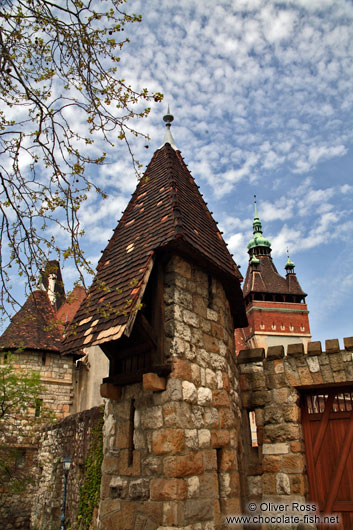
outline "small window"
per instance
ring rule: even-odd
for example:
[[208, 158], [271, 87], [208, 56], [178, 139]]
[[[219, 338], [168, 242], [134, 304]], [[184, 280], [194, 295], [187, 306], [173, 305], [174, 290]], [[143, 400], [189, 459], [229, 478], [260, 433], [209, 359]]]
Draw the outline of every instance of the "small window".
[[256, 420], [255, 412], [253, 411], [249, 411], [249, 420], [250, 432], [251, 446], [254, 447], [258, 447], [257, 427]]

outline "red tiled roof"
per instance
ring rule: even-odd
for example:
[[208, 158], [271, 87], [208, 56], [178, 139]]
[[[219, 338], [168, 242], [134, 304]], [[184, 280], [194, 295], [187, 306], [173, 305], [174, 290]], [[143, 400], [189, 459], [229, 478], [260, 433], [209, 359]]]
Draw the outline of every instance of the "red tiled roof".
[[82, 302], [86, 297], [86, 289], [82, 286], [76, 285], [73, 290], [60, 307], [56, 314], [56, 320], [64, 326], [71, 323], [76, 313]]
[[243, 294], [245, 298], [250, 292], [277, 294], [288, 294], [297, 295], [302, 297], [306, 296], [299, 283], [295, 274], [291, 273], [285, 278], [279, 274], [272, 260], [271, 256], [267, 255], [258, 255], [257, 257], [260, 263], [255, 267], [249, 264], [243, 288]]
[[165, 252], [172, 247], [181, 252], [191, 255], [219, 277], [226, 284], [234, 319], [238, 326], [247, 325], [240, 286], [241, 275], [228, 250], [214, 220], [208, 210], [196, 185], [179, 152], [174, 150], [168, 143], [156, 151], [133, 195], [98, 264], [97, 273], [86, 299], [82, 304], [74, 319], [73, 324], [64, 341], [64, 351], [69, 352], [75, 351], [89, 345], [99, 344], [120, 338], [124, 330], [128, 334], [135, 317], [136, 310], [141, 299], [151, 271], [156, 252]]
[[23, 347], [27, 349], [42, 350], [60, 352], [62, 337], [60, 330], [55, 324], [55, 314], [46, 292], [37, 290], [30, 295], [24, 305], [14, 316], [11, 320], [11, 323], [0, 338], [0, 349], [15, 349]]

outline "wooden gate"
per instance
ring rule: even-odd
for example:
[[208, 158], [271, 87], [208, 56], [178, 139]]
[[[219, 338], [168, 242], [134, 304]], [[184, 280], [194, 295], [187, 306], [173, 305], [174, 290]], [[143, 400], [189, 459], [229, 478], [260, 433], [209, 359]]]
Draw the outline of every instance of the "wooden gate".
[[[342, 388], [324, 389], [309, 392], [304, 395], [302, 417], [305, 443], [310, 500], [318, 505], [322, 514], [340, 514], [341, 525], [333, 528], [348, 529], [353, 529], [353, 387]], [[327, 526], [320, 525], [323, 530]]]

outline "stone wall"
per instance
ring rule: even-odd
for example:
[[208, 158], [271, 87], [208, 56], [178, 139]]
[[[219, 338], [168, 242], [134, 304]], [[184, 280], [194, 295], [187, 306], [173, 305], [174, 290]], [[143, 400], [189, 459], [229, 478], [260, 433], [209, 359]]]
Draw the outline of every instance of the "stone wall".
[[174, 367], [166, 382], [152, 374], [145, 375], [143, 383], [123, 387], [121, 400], [109, 400], [106, 406], [104, 432], [104, 458], [98, 526], [100, 530], [158, 529], [167, 528], [210, 529], [223, 528], [223, 515], [241, 512], [240, 472], [238, 461], [241, 452], [240, 427], [240, 406], [238, 374], [234, 353], [233, 326], [227, 299], [221, 284], [213, 279], [211, 283], [206, 272], [176, 256], [167, 264], [164, 285], [165, 321], [165, 352]]
[[308, 498], [308, 484], [306, 470], [305, 452], [301, 419], [301, 392], [310, 388], [339, 385], [344, 383], [353, 384], [353, 337], [344, 339], [344, 350], [340, 350], [338, 340], [327, 340], [323, 352], [319, 341], [308, 344], [308, 353], [304, 355], [303, 344], [288, 345], [285, 357], [283, 346], [268, 347], [266, 359], [264, 349], [243, 350], [238, 357], [242, 403], [244, 408], [243, 417], [244, 428], [249, 423], [247, 414], [251, 411], [255, 413], [257, 429], [258, 447], [251, 447], [249, 429], [244, 431], [247, 438], [247, 487], [249, 500], [269, 500], [285, 503], [290, 499], [305, 502]]
[[[36, 463], [37, 438], [36, 431], [32, 425], [32, 421], [28, 423], [28, 417], [35, 419], [36, 409], [28, 409], [27, 414], [20, 415], [7, 424], [6, 431], [0, 441], [10, 448], [10, 451], [17, 450], [14, 459], [14, 466], [16, 477], [23, 477], [23, 481], [26, 485], [25, 489], [19, 494], [15, 494], [7, 489], [6, 485], [0, 489], [0, 517], [4, 530], [11, 530], [15, 528], [28, 529], [29, 525], [31, 500], [33, 492], [33, 482], [38, 471]], [[41, 409], [49, 409], [54, 416], [61, 419], [69, 415], [73, 397], [73, 388], [72, 384], [73, 364], [72, 357], [61, 358], [60, 354], [38, 351], [25, 350], [16, 353], [6, 354], [2, 353], [2, 362], [9, 362], [13, 365], [15, 370], [32, 370], [39, 373], [42, 385], [41, 400]], [[36, 425], [41, 420], [39, 416]]]
[[[31, 528], [38, 530], [58, 530], [60, 526], [61, 509], [62, 505], [64, 476], [63, 469], [63, 457], [70, 457], [72, 464], [68, 477], [66, 517], [67, 528], [88, 528], [89, 526], [80, 525], [79, 509], [82, 498], [80, 491], [85, 482], [88, 472], [92, 473], [92, 462], [88, 462], [89, 457], [93, 460], [91, 453], [92, 445], [95, 445], [95, 453], [101, 441], [103, 410], [100, 406], [68, 417], [59, 423], [44, 430], [40, 441], [38, 456], [39, 474], [36, 487], [36, 493], [32, 500]], [[100, 472], [99, 476], [93, 477], [93, 482], [100, 482]], [[101, 464], [101, 458], [98, 463], [99, 473]], [[91, 490], [90, 495], [95, 494]]]

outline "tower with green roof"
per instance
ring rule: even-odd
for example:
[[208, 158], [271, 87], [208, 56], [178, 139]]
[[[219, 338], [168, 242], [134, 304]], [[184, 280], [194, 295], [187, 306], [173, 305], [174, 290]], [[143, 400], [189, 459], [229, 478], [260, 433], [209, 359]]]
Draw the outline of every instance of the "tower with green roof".
[[305, 300], [307, 295], [302, 289], [294, 271], [294, 263], [287, 254], [288, 259], [284, 267], [286, 272], [285, 278], [279, 274], [271, 256], [271, 242], [263, 234], [262, 225], [258, 213], [256, 197], [254, 195], [254, 207], [253, 236], [247, 246], [249, 257], [249, 263], [243, 287], [243, 293], [249, 326], [235, 331], [237, 353], [243, 349], [262, 347], [266, 350], [269, 346], [303, 342], [305, 347], [311, 338], [307, 305]]

